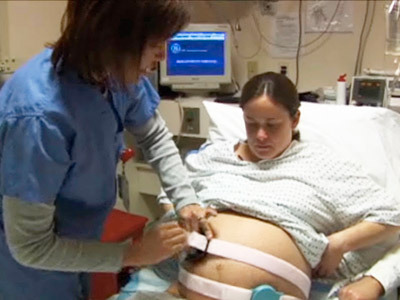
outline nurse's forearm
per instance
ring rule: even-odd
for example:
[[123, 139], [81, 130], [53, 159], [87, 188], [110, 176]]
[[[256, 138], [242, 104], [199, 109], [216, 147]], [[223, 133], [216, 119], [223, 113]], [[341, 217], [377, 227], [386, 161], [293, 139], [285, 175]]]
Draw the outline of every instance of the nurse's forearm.
[[197, 198], [188, 178], [186, 170], [183, 164], [177, 148], [172, 138], [172, 134], [167, 129], [164, 121], [157, 111], [155, 116], [151, 119], [143, 126], [136, 128], [129, 127], [128, 130], [134, 135], [136, 140], [143, 152], [147, 161], [151, 164], [154, 169], [158, 171], [162, 186], [168, 197], [176, 206], [178, 210], [184, 206], [191, 204], [198, 203]]
[[3, 197], [3, 216], [6, 235], [8, 245], [13, 256], [20, 264], [30, 267], [48, 270], [83, 272], [115, 272], [119, 271], [122, 265], [123, 255], [128, 246], [127, 244], [109, 243], [103, 243], [95, 241], [86, 241], [61, 238], [56, 235], [54, 229], [54, 215], [55, 207], [51, 205], [39, 203], [29, 203], [16, 198]]
[[329, 238], [331, 242], [337, 243], [342, 251], [344, 253], [360, 249], [374, 245], [383, 241], [399, 233], [400, 227], [364, 221], [341, 231], [332, 234]]

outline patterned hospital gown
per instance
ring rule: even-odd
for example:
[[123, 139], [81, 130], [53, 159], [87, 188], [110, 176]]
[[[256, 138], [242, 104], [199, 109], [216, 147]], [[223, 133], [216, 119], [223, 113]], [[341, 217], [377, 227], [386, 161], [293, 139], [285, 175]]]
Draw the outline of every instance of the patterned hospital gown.
[[[219, 210], [229, 209], [277, 224], [292, 235], [305, 257], [313, 268], [317, 266], [328, 243], [327, 236], [350, 226], [362, 220], [393, 225], [400, 225], [400, 207], [393, 198], [387, 195], [383, 189], [365, 174], [360, 166], [343, 159], [324, 146], [314, 143], [294, 141], [286, 151], [277, 158], [256, 163], [240, 160], [234, 152], [235, 142], [221, 142], [210, 145], [187, 157], [186, 162], [193, 186], [203, 204], [212, 206]], [[346, 253], [333, 279], [349, 278], [365, 270], [381, 257], [394, 241], [362, 250]]]

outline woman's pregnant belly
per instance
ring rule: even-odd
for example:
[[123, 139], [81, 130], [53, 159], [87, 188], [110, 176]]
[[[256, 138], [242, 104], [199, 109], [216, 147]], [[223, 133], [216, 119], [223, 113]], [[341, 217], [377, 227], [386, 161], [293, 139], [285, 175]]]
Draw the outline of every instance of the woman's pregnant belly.
[[[208, 220], [214, 231], [215, 238], [243, 245], [265, 252], [288, 262], [301, 270], [310, 277], [311, 271], [310, 267], [293, 240], [288, 233], [276, 225], [254, 218], [233, 213], [222, 212]], [[304, 295], [298, 287], [283, 278], [253, 266], [229, 259], [207, 254], [204, 258], [199, 261], [185, 263], [185, 269], [192, 273], [212, 280], [244, 288], [251, 289], [263, 284], [268, 284], [274, 287], [278, 291], [301, 299], [305, 299]], [[188, 299], [198, 300], [207, 299], [212, 299], [189, 290], [181, 285], [179, 289], [182, 296]]]

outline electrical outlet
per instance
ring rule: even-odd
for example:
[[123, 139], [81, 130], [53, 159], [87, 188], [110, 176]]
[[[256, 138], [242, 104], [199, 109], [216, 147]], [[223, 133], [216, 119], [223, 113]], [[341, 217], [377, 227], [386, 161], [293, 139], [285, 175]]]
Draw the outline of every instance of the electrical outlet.
[[247, 61], [247, 78], [249, 79], [253, 77], [258, 74], [258, 65], [257, 61]]
[[287, 75], [288, 71], [288, 69], [286, 65], [281, 65], [280, 68], [280, 72], [279, 70], [280, 74], [285, 75]]
[[182, 133], [193, 134], [200, 134], [200, 109], [197, 107], [183, 107], [183, 117], [182, 130], [181, 128]]
[[15, 58], [11, 58], [5, 57], [7, 58], [0, 58], [0, 73], [12, 73], [16, 71], [22, 64], [23, 63], [22, 61]]
[[289, 63], [284, 61], [280, 61], [277, 66], [278, 68], [277, 72], [279, 72], [281, 74], [288, 76], [289, 70]]

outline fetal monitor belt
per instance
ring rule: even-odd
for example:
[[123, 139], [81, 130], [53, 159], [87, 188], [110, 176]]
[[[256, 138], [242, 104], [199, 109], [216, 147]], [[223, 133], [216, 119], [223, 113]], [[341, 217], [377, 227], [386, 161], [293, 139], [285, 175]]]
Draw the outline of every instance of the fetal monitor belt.
[[306, 274], [296, 267], [289, 263], [281, 259], [269, 254], [253, 248], [223, 240], [215, 239], [208, 241], [206, 237], [196, 232], [192, 232], [188, 238], [188, 245], [192, 247], [204, 251], [207, 247], [207, 252], [214, 255], [231, 259], [251, 265], [281, 277], [298, 287], [307, 298], [308, 296], [311, 285], [311, 280]]
[[179, 282], [189, 289], [200, 294], [220, 300], [233, 300], [231, 299], [240, 300], [299, 300], [298, 298], [291, 296], [283, 295], [283, 293], [277, 292], [271, 285], [261, 285], [251, 290], [215, 281], [193, 274], [180, 267], [179, 272]]

